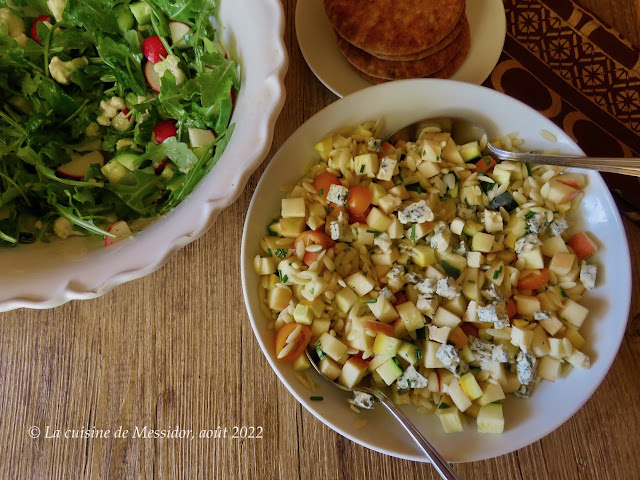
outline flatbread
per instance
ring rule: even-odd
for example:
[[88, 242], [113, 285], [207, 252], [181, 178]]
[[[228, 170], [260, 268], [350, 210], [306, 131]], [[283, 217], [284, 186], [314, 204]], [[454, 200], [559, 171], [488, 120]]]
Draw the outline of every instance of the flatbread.
[[376, 54], [391, 55], [407, 55], [424, 51], [441, 41], [453, 30], [465, 9], [465, 0], [324, 0], [325, 11], [330, 22], [337, 32], [349, 42], [359, 48]]
[[398, 62], [380, 59], [350, 44], [342, 36], [337, 35], [338, 46], [349, 62], [358, 70], [370, 76], [389, 80], [425, 77], [434, 73], [443, 68], [457, 55], [463, 45], [470, 42], [470, 32], [468, 22], [466, 22], [461, 33], [449, 45], [439, 52], [419, 60]]
[[373, 52], [365, 50], [372, 55], [385, 60], [398, 61], [408, 61], [419, 60], [432, 55], [442, 50], [454, 41], [455, 39], [460, 33], [464, 27], [464, 25], [467, 21], [466, 15], [463, 13], [453, 30], [439, 42], [431, 47], [421, 52], [405, 55], [393, 55], [377, 54]]
[[[456, 73], [466, 58], [470, 48], [470, 42], [463, 44], [461, 49], [451, 62], [446, 65], [440, 70], [424, 78], [438, 78], [445, 79], [449, 78]], [[367, 74], [356, 69], [361, 76], [371, 83], [378, 84], [384, 83], [390, 81], [389, 79], [379, 78], [368, 75]]]

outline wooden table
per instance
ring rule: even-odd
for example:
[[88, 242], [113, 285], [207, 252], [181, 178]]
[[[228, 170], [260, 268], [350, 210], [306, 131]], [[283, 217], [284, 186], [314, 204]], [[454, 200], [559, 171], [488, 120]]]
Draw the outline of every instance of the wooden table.
[[[437, 478], [432, 467], [379, 455], [342, 438], [307, 413], [277, 380], [254, 339], [243, 304], [239, 271], [240, 242], [244, 214], [264, 165], [254, 174], [240, 199], [220, 215], [215, 229], [177, 254], [164, 268], [146, 278], [123, 285], [98, 300], [74, 302], [50, 311], [18, 311], [2, 315], [0, 322], [0, 479], [89, 478], [345, 479], [366, 478], [384, 479]], [[455, 466], [464, 479], [637, 479], [640, 466], [640, 305], [636, 294], [625, 339], [613, 367], [600, 388], [579, 413], [553, 433], [523, 450], [488, 461]], [[306, 66], [297, 47], [293, 27], [295, 0], [285, 1], [288, 24], [286, 39], [292, 60], [286, 81], [287, 103], [277, 125], [272, 154], [302, 122], [337, 98], [321, 85]], [[262, 439], [223, 439], [43, 438], [48, 431], [91, 428], [132, 431], [137, 428], [227, 429], [229, 436], [235, 427], [262, 427]], [[633, 23], [634, 0], [582, 0], [638, 42], [639, 26]], [[635, 294], [640, 270], [640, 230], [632, 224], [626, 224], [633, 251]], [[31, 439], [32, 425], [41, 428], [40, 438]]]

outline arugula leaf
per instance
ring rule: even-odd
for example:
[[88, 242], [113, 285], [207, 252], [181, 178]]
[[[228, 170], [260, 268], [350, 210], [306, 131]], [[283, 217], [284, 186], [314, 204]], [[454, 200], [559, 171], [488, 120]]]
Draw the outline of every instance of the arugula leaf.
[[120, 30], [118, 25], [117, 18], [114, 9], [115, 2], [111, 0], [68, 0], [66, 6], [65, 13], [76, 22], [79, 26], [83, 27], [89, 32], [102, 32], [114, 34], [118, 34]]

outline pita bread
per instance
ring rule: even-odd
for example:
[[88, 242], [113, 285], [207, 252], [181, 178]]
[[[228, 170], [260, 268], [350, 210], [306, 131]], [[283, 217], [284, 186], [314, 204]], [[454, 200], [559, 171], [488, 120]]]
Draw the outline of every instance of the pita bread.
[[453, 30], [441, 41], [426, 50], [412, 54], [406, 55], [394, 55], [376, 54], [373, 52], [367, 51], [372, 55], [385, 60], [398, 61], [408, 61], [419, 60], [428, 56], [430, 56], [442, 50], [450, 44], [452, 43], [462, 30], [467, 19], [465, 14], [463, 14]]
[[411, 61], [393, 61], [380, 59], [348, 43], [344, 38], [337, 36], [339, 46], [348, 61], [358, 70], [370, 76], [389, 80], [426, 77], [444, 68], [460, 51], [464, 45], [470, 42], [470, 32], [468, 22], [466, 22], [461, 33], [449, 45], [439, 52], [419, 60]]
[[454, 28], [464, 11], [466, 0], [324, 0], [325, 11], [331, 24], [342, 37], [356, 47], [376, 54], [391, 55], [407, 55], [427, 50], [445, 38]]
[[[444, 79], [449, 78], [456, 73], [466, 58], [470, 48], [470, 41], [463, 45], [462, 48], [457, 55], [453, 58], [451, 62], [446, 65], [440, 70], [424, 78], [440, 78]], [[384, 83], [390, 81], [387, 79], [374, 77], [358, 70], [358, 72], [361, 76], [370, 82], [376, 84]]]

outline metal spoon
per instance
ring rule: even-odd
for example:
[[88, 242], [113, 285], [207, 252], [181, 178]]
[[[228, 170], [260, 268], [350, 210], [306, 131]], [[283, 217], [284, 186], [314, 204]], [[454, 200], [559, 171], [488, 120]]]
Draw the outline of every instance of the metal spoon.
[[444, 132], [451, 133], [452, 139], [459, 145], [475, 141], [479, 143], [481, 150], [487, 149], [500, 160], [507, 160], [568, 167], [582, 168], [640, 177], [640, 158], [579, 157], [581, 156], [559, 154], [549, 155], [535, 153], [513, 152], [504, 150], [497, 147], [490, 142], [485, 129], [473, 120], [461, 117], [438, 117], [423, 119], [399, 130], [390, 136], [387, 141], [392, 144], [401, 139], [407, 141], [416, 139], [422, 128], [429, 126], [437, 126]]
[[381, 390], [376, 387], [359, 385], [351, 389], [344, 386], [331, 380], [322, 373], [317, 364], [310, 351], [306, 349], [306, 355], [311, 364], [318, 373], [325, 379], [335, 386], [345, 391], [352, 392], [361, 392], [371, 395], [379, 401], [403, 427], [424, 453], [443, 479], [450, 480], [462, 480], [444, 459], [411, 421]]

